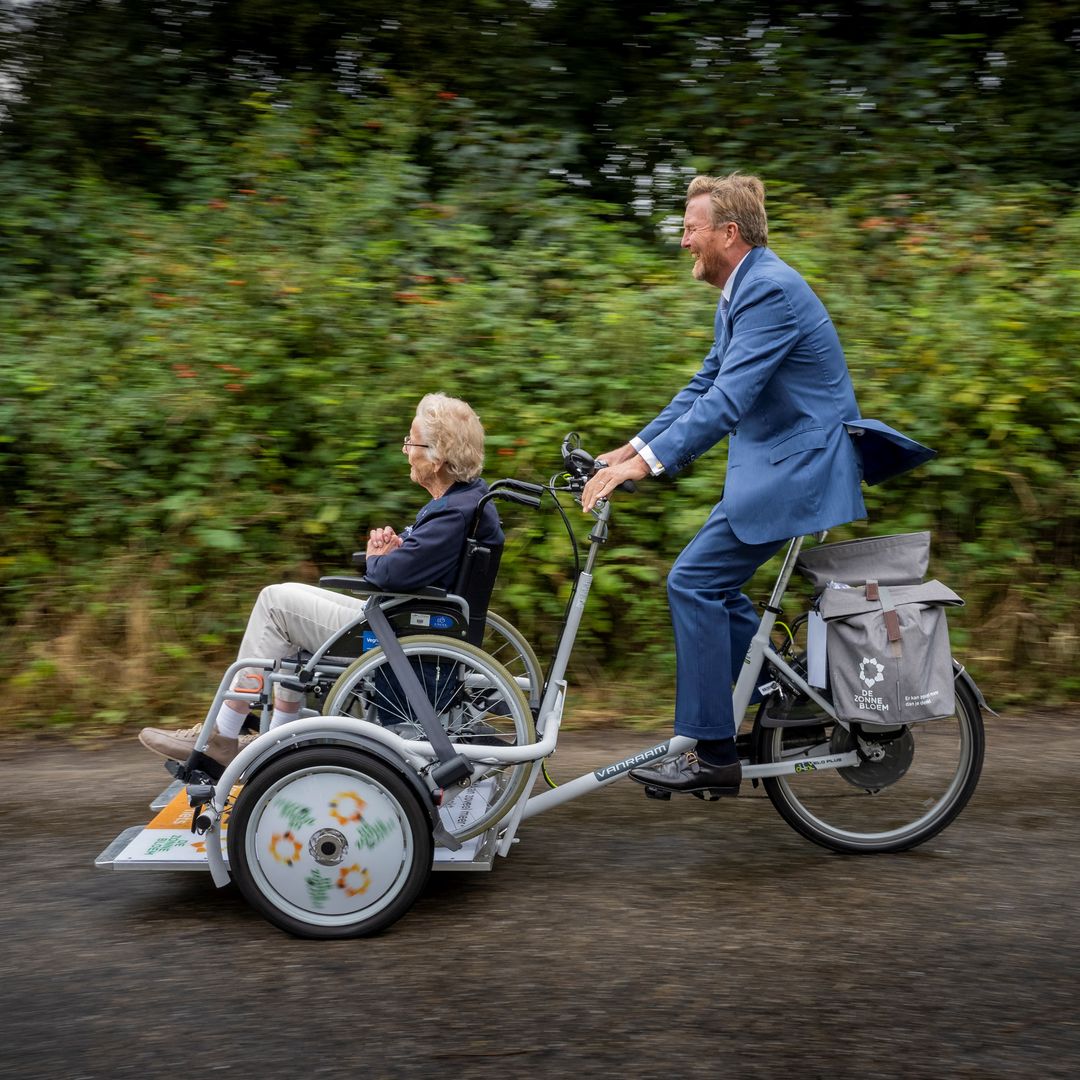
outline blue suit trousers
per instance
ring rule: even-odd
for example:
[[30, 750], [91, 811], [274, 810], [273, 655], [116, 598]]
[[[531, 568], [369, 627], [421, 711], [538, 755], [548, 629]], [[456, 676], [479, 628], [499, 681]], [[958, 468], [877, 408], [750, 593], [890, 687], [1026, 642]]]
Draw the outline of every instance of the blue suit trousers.
[[740, 591], [756, 570], [784, 546], [785, 541], [756, 544], [743, 543], [734, 535], [722, 502], [713, 509], [706, 523], [674, 562], [667, 584], [676, 648], [676, 705], [674, 731], [677, 735], [710, 740], [730, 738], [735, 735], [731, 685], [737, 678], [759, 621], [753, 602]]

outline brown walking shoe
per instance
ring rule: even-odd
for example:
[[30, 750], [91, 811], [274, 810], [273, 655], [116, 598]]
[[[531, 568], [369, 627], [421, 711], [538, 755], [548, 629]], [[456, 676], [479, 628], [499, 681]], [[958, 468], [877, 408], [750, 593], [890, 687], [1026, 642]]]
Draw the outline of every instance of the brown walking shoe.
[[[194, 749], [203, 724], [198, 724], [189, 729], [178, 731], [168, 731], [149, 727], [142, 729], [138, 737], [140, 743], [149, 750], [164, 757], [181, 762], [187, 761]], [[257, 736], [253, 734], [231, 739], [224, 737], [216, 729], [212, 734], [205, 752], [207, 756], [222, 766], [228, 765], [237, 754], [240, 749]]]

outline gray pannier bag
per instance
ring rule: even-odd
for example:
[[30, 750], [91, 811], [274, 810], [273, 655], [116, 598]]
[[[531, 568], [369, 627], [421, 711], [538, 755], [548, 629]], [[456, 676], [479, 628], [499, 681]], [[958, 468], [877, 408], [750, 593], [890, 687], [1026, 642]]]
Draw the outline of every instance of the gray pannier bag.
[[808, 578], [817, 592], [825, 589], [829, 582], [838, 582], [853, 586], [862, 585], [869, 579], [887, 586], [920, 583], [925, 577], [929, 563], [930, 533], [925, 531], [875, 537], [823, 544], [801, 551], [797, 564], [798, 571]]
[[883, 725], [905, 724], [949, 716], [954, 712], [954, 673], [944, 608], [963, 605], [962, 599], [939, 581], [920, 582], [929, 562], [929, 533], [916, 533], [821, 545], [802, 554], [797, 567], [821, 590], [815, 606], [826, 627], [827, 668], [832, 702], [842, 720]]

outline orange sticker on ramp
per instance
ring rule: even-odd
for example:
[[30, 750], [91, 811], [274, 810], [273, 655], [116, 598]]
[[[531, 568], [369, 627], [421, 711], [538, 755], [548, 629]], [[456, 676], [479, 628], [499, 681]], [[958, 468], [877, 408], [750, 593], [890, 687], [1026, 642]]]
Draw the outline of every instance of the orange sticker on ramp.
[[[194, 810], [189, 805], [186, 789], [182, 789], [173, 798], [147, 825], [146, 829], [159, 829], [166, 830], [185, 829], [190, 830]], [[229, 801], [234, 800], [241, 789], [243, 785], [235, 785], [231, 792]]]

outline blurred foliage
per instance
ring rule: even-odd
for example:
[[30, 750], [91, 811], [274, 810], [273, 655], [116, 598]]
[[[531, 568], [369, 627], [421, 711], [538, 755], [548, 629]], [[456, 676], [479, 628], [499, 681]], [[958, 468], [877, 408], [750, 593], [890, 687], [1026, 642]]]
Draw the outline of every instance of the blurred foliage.
[[[939, 449], [939, 459], [868, 496], [871, 517], [832, 538], [928, 527], [936, 531], [934, 572], [970, 601], [953, 623], [958, 649], [990, 696], [1062, 701], [1080, 692], [1080, 639], [1070, 620], [1078, 595], [1078, 272], [1080, 261], [1076, 48], [1054, 5], [940, 5], [844, 3], [808, 16], [783, 5], [676, 3], [656, 15], [645, 5], [486, 2], [450, 6], [249, 2], [55, 2], [5, 9], [0, 68], [19, 77], [0, 135], [0, 623], [15, 649], [3, 679], [3, 720], [35, 726], [199, 716], [212, 667], [228, 659], [262, 583], [342, 570], [369, 526], [409, 521], [426, 496], [408, 483], [400, 443], [420, 395], [441, 389], [472, 401], [489, 430], [487, 475], [544, 479], [558, 469], [558, 439], [576, 427], [595, 451], [626, 441], [690, 375], [709, 346], [715, 292], [695, 285], [665, 230], [689, 171], [759, 168], [770, 189], [771, 246], [808, 277], [828, 305], [845, 345], [862, 408]], [[720, 447], [673, 482], [650, 482], [620, 503], [594, 589], [576, 672], [671, 687], [671, 644], [663, 581], [668, 565], [720, 495], [724, 461]], [[553, 644], [572, 568], [559, 519], [506, 508], [510, 542], [495, 603], [547, 653]]]
[[[471, 101], [506, 132], [541, 132], [531, 160], [605, 200], [638, 206], [643, 220], [682, 188], [681, 171], [723, 159], [792, 179], [828, 197], [858, 178], [897, 192], [967, 168], [987, 169], [1000, 179], [1076, 183], [1080, 166], [1078, 31], [1075, 8], [1046, 0], [829, 0], [811, 5], [750, 0], [451, 0], [156, 0], [46, 0], [0, 7], [0, 68], [19, 80], [24, 101], [12, 103], [6, 140], [22, 160], [44, 169], [87, 166], [165, 199], [180, 200], [212, 183], [220, 153], [246, 122], [244, 102], [254, 87], [284, 107], [294, 77], [307, 77], [353, 101], [386, 97], [390, 75]], [[410, 147], [437, 195], [450, 165], [439, 144], [439, 102], [433, 98], [419, 114]]]

